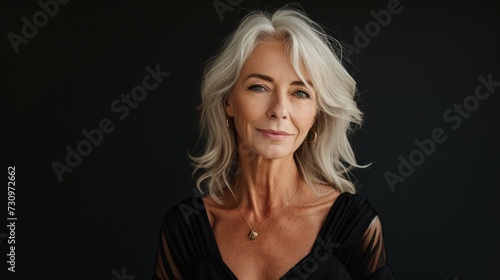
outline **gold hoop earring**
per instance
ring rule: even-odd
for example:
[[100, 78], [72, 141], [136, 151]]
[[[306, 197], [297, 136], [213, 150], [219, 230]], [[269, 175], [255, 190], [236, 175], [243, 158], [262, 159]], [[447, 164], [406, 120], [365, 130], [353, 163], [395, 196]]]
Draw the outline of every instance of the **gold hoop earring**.
[[[315, 143], [317, 139], [318, 135], [315, 131], [311, 129], [308, 134], [307, 137], [307, 142], [311, 144]], [[311, 137], [311, 132], [313, 135], [312, 140]]]
[[231, 128], [229, 122], [229, 118], [233, 117], [231, 116], [227, 116], [226, 121], [226, 126], [229, 128]]

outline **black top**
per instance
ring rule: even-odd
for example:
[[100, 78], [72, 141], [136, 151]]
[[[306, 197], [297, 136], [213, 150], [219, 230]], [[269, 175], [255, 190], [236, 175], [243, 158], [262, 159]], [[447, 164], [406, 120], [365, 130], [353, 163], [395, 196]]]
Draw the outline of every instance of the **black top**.
[[[345, 192], [340, 194], [332, 206], [325, 220], [309, 254], [307, 255], [279, 279], [307, 279], [311, 280], [320, 279], [355, 280], [359, 279], [376, 280], [388, 280], [395, 279], [393, 272], [387, 261], [381, 223], [376, 212], [367, 200], [359, 195]], [[174, 279], [171, 265], [172, 261], [184, 279], [237, 279], [222, 259], [201, 197], [193, 196], [182, 201], [167, 211], [162, 221], [156, 264], [156, 271], [153, 276], [152, 280]]]

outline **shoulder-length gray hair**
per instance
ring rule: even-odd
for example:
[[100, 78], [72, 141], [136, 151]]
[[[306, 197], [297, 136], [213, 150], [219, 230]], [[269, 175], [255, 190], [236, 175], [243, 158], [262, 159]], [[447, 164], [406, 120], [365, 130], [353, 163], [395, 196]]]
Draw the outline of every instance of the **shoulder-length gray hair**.
[[197, 156], [189, 155], [194, 162], [193, 175], [202, 170], [196, 181], [197, 188], [203, 192], [204, 187], [208, 187], [208, 192], [217, 202], [221, 203], [220, 196], [226, 188], [230, 188], [230, 179], [239, 172], [237, 161], [237, 145], [234, 129], [227, 127], [227, 118], [224, 108], [232, 88], [238, 78], [244, 63], [258, 43], [267, 39], [278, 39], [286, 45], [293, 67], [303, 82], [307, 85], [299, 63], [303, 64], [310, 77], [318, 96], [317, 100], [318, 114], [313, 129], [317, 134], [317, 139], [313, 144], [305, 140], [293, 155], [303, 178], [316, 193], [320, 194], [317, 184], [327, 184], [342, 192], [356, 193], [355, 185], [349, 179], [349, 171], [356, 167], [367, 167], [358, 165], [348, 139], [348, 134], [354, 130], [352, 124], [360, 126], [362, 122], [362, 113], [358, 108], [354, 99], [356, 91], [356, 83], [343, 66], [336, 54], [340, 49], [340, 44], [325, 32], [319, 24], [311, 20], [302, 10], [285, 6], [271, 13], [263, 11], [252, 11], [243, 18], [237, 28], [225, 41], [219, 53], [207, 62], [201, 88], [202, 97], [200, 127], [205, 146], [201, 155]]

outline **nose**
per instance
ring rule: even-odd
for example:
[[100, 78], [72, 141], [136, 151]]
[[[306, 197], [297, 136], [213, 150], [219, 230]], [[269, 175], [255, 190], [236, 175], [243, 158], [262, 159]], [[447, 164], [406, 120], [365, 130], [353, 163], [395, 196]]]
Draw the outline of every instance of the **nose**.
[[267, 114], [269, 118], [276, 119], [281, 119], [285, 120], [289, 118], [289, 107], [290, 105], [287, 96], [286, 92], [275, 92], [274, 94], [273, 92], [270, 102], [268, 112]]

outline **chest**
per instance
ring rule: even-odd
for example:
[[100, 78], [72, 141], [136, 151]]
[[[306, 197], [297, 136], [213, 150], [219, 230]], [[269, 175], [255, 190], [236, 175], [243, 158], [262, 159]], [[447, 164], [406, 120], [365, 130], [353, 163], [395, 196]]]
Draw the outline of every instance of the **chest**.
[[215, 218], [212, 227], [219, 251], [224, 262], [236, 276], [239, 279], [279, 279], [311, 252], [312, 247], [319, 233], [324, 217], [327, 213], [318, 213], [311, 215], [310, 211], [290, 211], [287, 215], [271, 220], [257, 229], [258, 236], [255, 240], [251, 240], [247, 237], [251, 229], [242, 218], [240, 212], [224, 212], [224, 219]]

